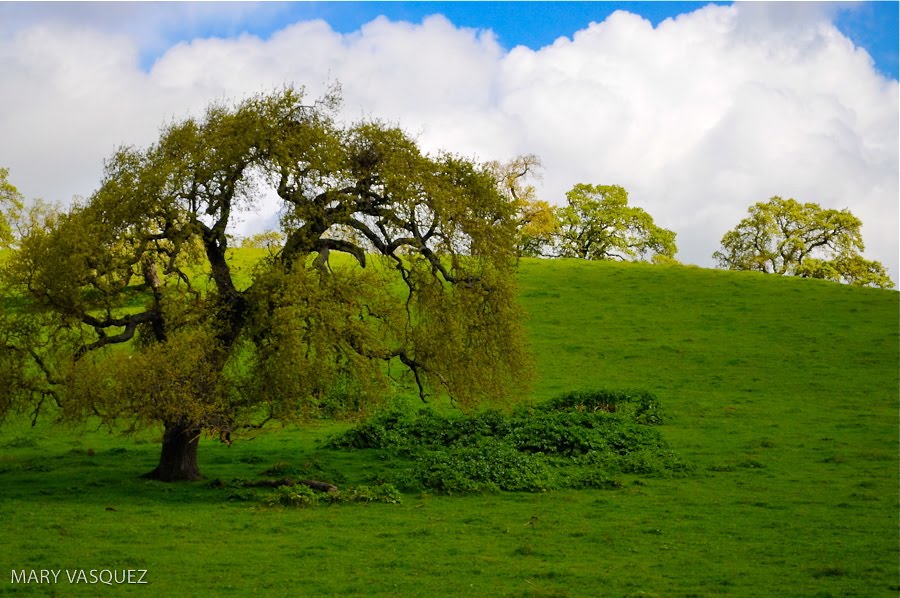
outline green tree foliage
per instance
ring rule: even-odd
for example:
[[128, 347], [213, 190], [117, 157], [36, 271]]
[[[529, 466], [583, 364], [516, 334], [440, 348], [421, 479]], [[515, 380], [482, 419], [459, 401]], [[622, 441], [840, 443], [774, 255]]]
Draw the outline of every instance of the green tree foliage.
[[619, 186], [577, 184], [566, 194], [568, 205], [558, 208], [557, 214], [560, 225], [557, 237], [557, 249], [559, 257], [572, 257], [594, 260], [616, 259], [621, 260], [646, 260], [658, 255], [673, 259], [676, 252], [675, 233], [655, 225], [651, 216], [641, 208], [629, 206], [627, 190]]
[[5, 168], [0, 168], [0, 250], [8, 247], [13, 243], [14, 237], [13, 223], [19, 218], [23, 208], [22, 197], [17, 188], [10, 183], [8, 179], [9, 171]]
[[279, 248], [283, 245], [285, 238], [283, 234], [279, 231], [269, 230], [246, 237], [241, 240], [241, 247], [246, 248], [253, 248], [268, 249]]
[[531, 154], [516, 157], [507, 163], [491, 162], [489, 166], [493, 172], [500, 190], [516, 208], [516, 246], [520, 256], [535, 257], [546, 255], [559, 228], [559, 224], [554, 209], [548, 202], [537, 199], [535, 188], [527, 179], [539, 178], [542, 165], [539, 158]]
[[864, 259], [860, 254], [864, 249], [861, 231], [862, 222], [847, 210], [824, 209], [816, 203], [804, 203], [775, 196], [767, 202], [758, 202], [749, 208], [749, 216], [723, 236], [720, 249], [712, 255], [720, 267], [735, 270], [750, 270], [783, 275], [792, 275], [830, 280], [861, 286], [892, 288], [893, 284], [881, 263]]
[[[203, 116], [169, 124], [150, 148], [122, 148], [108, 160], [100, 189], [85, 202], [35, 220], [3, 274], [4, 295], [22, 300], [0, 317], [0, 414], [17, 409], [39, 412], [45, 401], [54, 401], [62, 418], [98, 417], [106, 423], [126, 421], [135, 426], [163, 424], [161, 463], [150, 476], [165, 480], [197, 478], [197, 437], [208, 431], [228, 442], [232, 433], [271, 419], [287, 420], [365, 412], [405, 381], [424, 398], [444, 392], [463, 409], [521, 391], [529, 370], [515, 288], [515, 206], [500, 193], [490, 169], [446, 153], [427, 155], [401, 130], [373, 121], [344, 126], [332, 117], [338, 101], [334, 93], [308, 105], [299, 90], [289, 88], [230, 105], [211, 105]], [[241, 210], [251, 209], [268, 188], [282, 199], [281, 247], [257, 265], [248, 284], [233, 275], [227, 230]]]

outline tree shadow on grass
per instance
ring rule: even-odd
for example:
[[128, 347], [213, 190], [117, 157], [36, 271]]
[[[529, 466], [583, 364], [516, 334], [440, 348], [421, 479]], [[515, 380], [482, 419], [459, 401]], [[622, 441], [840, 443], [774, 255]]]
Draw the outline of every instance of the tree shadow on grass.
[[103, 506], [111, 510], [124, 506], [166, 505], [229, 502], [229, 494], [223, 493], [215, 481], [219, 478], [259, 476], [261, 465], [255, 463], [213, 464], [208, 466], [203, 479], [192, 482], [167, 483], [141, 478], [157, 464], [159, 447], [153, 444], [131, 448], [115, 448], [96, 451], [77, 449], [55, 453], [48, 451], [11, 451], [0, 460], [0, 484], [5, 490], [0, 496], [0, 503], [23, 501], [34, 507], [44, 503]]

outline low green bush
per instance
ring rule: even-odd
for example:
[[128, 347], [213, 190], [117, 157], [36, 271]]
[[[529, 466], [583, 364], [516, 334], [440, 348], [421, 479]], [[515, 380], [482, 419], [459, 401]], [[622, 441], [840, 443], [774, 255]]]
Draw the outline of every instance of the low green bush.
[[622, 391], [600, 390], [583, 390], [570, 392], [554, 398], [542, 405], [543, 409], [553, 411], [601, 412], [625, 414], [635, 422], [647, 425], [658, 425], [664, 423], [665, 418], [659, 402], [655, 395], [645, 390]]
[[316, 491], [304, 485], [295, 485], [291, 486], [282, 486], [277, 488], [270, 494], [263, 498], [263, 504], [270, 507], [311, 507], [319, 504], [322, 493]]
[[262, 504], [268, 507], [290, 507], [299, 508], [312, 507], [325, 504], [348, 503], [378, 503], [399, 504], [402, 500], [402, 494], [394, 485], [385, 483], [371, 486], [364, 485], [349, 487], [343, 490], [330, 492], [321, 492], [302, 484], [296, 484], [289, 486], [280, 486], [270, 493], [264, 495], [261, 499]]
[[537, 457], [518, 451], [504, 442], [492, 441], [480, 446], [455, 448], [444, 451], [431, 451], [423, 455], [413, 468], [410, 479], [418, 481], [424, 488], [445, 493], [462, 493], [503, 490], [508, 491], [537, 491], [555, 487], [554, 481], [547, 466]]
[[363, 485], [349, 488], [343, 491], [338, 492], [336, 498], [336, 502], [365, 503], [379, 502], [378, 503], [398, 504], [402, 502], [402, 493], [392, 484], [385, 483], [372, 486]]
[[492, 411], [468, 416], [439, 414], [427, 409], [414, 412], [391, 411], [377, 416], [331, 439], [327, 445], [334, 449], [371, 449], [381, 451], [395, 466], [389, 477], [407, 490], [426, 490], [450, 493], [493, 491], [536, 491], [567, 487], [615, 488], [621, 485], [613, 476], [623, 474], [663, 476], [684, 475], [690, 468], [672, 452], [655, 426], [665, 421], [657, 397], [645, 391], [616, 391], [594, 390], [567, 393], [536, 407], [522, 408], [508, 415]]
[[477, 443], [479, 439], [506, 436], [512, 430], [510, 418], [498, 412], [491, 411], [467, 417], [451, 416], [441, 416], [428, 408], [412, 413], [394, 410], [380, 414], [331, 439], [328, 444], [329, 448], [370, 449], [408, 449], [418, 447], [435, 447], [470, 446]]

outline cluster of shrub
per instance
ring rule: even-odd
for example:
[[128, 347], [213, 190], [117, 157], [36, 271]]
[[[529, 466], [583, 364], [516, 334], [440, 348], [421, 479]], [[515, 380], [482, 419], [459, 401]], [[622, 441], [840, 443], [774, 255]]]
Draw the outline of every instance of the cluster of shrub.
[[270, 507], [309, 507], [324, 504], [347, 503], [382, 503], [397, 504], [402, 501], [402, 496], [399, 490], [391, 484], [379, 484], [371, 486], [360, 486], [350, 487], [345, 490], [327, 493], [320, 492], [304, 485], [282, 486], [277, 488], [274, 492], [265, 496], [262, 500], [263, 504]]
[[394, 485], [385, 483], [370, 485], [351, 486], [341, 489], [328, 483], [313, 481], [296, 481], [290, 478], [283, 478], [276, 480], [269, 479], [252, 481], [237, 479], [227, 482], [217, 479], [212, 481], [209, 486], [215, 488], [229, 490], [228, 499], [234, 501], [248, 501], [259, 502], [268, 507], [308, 507], [341, 503], [382, 503], [397, 504], [402, 502], [402, 494]]
[[491, 491], [539, 491], [564, 488], [614, 488], [622, 485], [617, 476], [632, 474], [652, 476], [684, 475], [690, 469], [669, 447], [655, 426], [663, 422], [663, 414], [656, 396], [644, 391], [628, 392], [599, 390], [567, 393], [539, 406], [522, 407], [509, 415], [494, 411], [471, 415], [443, 415], [427, 409], [414, 412], [391, 411], [377, 416], [332, 439], [328, 448], [378, 450], [393, 467], [382, 481], [406, 491], [431, 491], [445, 493], [465, 493]]

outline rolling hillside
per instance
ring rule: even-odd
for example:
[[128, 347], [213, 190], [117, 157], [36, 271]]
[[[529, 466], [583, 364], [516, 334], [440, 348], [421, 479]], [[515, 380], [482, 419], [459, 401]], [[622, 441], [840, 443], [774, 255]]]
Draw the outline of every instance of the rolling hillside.
[[[745, 596], [895, 596], [900, 589], [898, 537], [898, 399], [900, 395], [900, 292], [845, 287], [825, 282], [684, 267], [555, 260], [523, 260], [519, 281], [538, 373], [531, 400], [543, 400], [569, 390], [593, 388], [640, 388], [656, 393], [670, 418], [660, 431], [694, 472], [681, 478], [625, 477], [618, 490], [585, 490], [464, 496], [406, 495], [402, 503], [275, 510], [228, 496], [205, 482], [171, 486], [138, 479], [159, 457], [152, 432], [127, 439], [89, 428], [74, 430], [16, 422], [0, 431], [0, 573], [0, 593], [97, 593], [90, 585], [45, 587], [9, 583], [11, 569], [142, 568], [152, 586], [124, 588], [133, 592], [175, 595], [622, 596], [724, 595]], [[343, 426], [324, 424], [301, 429], [279, 428], [228, 447], [206, 440], [200, 446], [200, 466], [209, 479], [249, 476], [280, 463], [354, 484], [368, 481], [371, 453], [325, 450], [319, 441]]]

